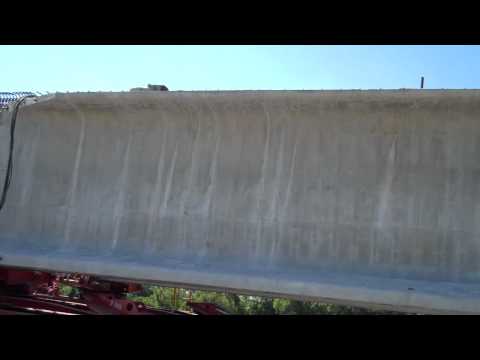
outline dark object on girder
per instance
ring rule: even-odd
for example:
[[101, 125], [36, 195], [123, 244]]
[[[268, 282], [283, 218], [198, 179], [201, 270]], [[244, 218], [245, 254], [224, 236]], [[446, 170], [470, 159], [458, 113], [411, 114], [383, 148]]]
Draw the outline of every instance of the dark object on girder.
[[137, 87], [139, 88], [133, 88], [129, 91], [168, 91], [168, 88], [164, 85], [155, 85], [149, 84], [148, 83], [147, 88]]
[[151, 90], [158, 91], [168, 91], [168, 88], [164, 85], [154, 85], [148, 84], [148, 88]]

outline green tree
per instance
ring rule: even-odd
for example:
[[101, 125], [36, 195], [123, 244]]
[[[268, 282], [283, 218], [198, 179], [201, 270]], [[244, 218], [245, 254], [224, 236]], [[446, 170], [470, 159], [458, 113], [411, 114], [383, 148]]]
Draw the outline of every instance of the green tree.
[[144, 289], [141, 293], [131, 294], [128, 297], [133, 300], [143, 302], [145, 305], [157, 308], [175, 309], [189, 311], [187, 302], [190, 297], [195, 302], [204, 302], [213, 303], [221, 307], [231, 314], [270, 315], [287, 315], [291, 314], [300, 315], [315, 314], [322, 315], [336, 315], [343, 314], [347, 315], [362, 314], [396, 314], [393, 312], [381, 312], [368, 309], [339, 305], [307, 301], [303, 301], [278, 298], [255, 297], [226, 293], [194, 290], [177, 289], [177, 300], [176, 304], [173, 303], [174, 295], [174, 289], [163, 287], [146, 285]]

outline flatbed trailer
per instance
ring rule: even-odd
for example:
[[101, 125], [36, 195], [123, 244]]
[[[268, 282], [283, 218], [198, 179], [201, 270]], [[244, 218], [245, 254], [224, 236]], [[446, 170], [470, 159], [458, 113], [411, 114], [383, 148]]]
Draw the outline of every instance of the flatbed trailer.
[[[191, 311], [149, 307], [141, 302], [128, 300], [127, 294], [142, 291], [142, 285], [133, 283], [124, 283], [78, 274], [58, 274], [46, 272], [5, 267], [0, 267], [0, 315], [42, 314], [47, 315], [227, 315], [226, 311], [212, 303], [187, 301], [187, 306], [191, 308]], [[60, 295], [60, 288], [62, 284], [78, 289], [79, 296], [72, 296]]]

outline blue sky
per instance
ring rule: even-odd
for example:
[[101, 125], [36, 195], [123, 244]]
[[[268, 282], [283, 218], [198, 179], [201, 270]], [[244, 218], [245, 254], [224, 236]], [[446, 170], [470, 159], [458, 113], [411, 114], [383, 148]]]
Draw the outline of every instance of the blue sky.
[[133, 87], [145, 86], [149, 83], [167, 85], [170, 90], [228, 90], [251, 89], [374, 89], [419, 88], [421, 75], [425, 77], [425, 88], [480, 88], [480, 46], [39, 46], [0, 46], [0, 91], [39, 91], [44, 92], [67, 91], [126, 91]]

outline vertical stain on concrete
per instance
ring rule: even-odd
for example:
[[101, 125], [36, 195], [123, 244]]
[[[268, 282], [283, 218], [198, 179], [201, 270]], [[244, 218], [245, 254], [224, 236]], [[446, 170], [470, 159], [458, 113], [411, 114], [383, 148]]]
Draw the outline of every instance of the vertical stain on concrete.
[[263, 201], [265, 197], [265, 179], [268, 162], [270, 146], [271, 136], [271, 122], [269, 113], [264, 104], [263, 103], [264, 112], [266, 119], [265, 124], [266, 122], [266, 136], [263, 150], [262, 163], [260, 178], [259, 184], [257, 188], [258, 189], [257, 194], [257, 217], [262, 218], [261, 210], [261, 206]]
[[391, 145], [386, 164], [384, 181], [380, 189], [380, 198], [377, 215], [377, 227], [384, 228], [386, 224], [385, 223], [389, 218], [391, 213], [392, 201], [392, 187], [395, 169], [396, 151], [397, 137], [395, 137]]
[[173, 181], [173, 177], [176, 165], [178, 153], [178, 143], [176, 143], [174, 152], [172, 160], [170, 165], [165, 192], [161, 210], [162, 215], [164, 215], [167, 210], [167, 206], [169, 198], [170, 198], [170, 194]]
[[281, 214], [283, 219], [286, 220], [287, 211], [291, 195], [292, 190], [291, 189], [292, 186], [296, 161], [297, 145], [298, 145], [299, 135], [297, 131], [295, 138], [295, 141], [293, 149], [293, 152], [290, 165], [289, 174], [288, 180], [285, 193], [285, 198], [282, 211]]
[[197, 150], [201, 128], [199, 119], [197, 119], [196, 130], [195, 128], [193, 143], [191, 148], [190, 163], [189, 172], [187, 176], [187, 182], [184, 190], [182, 193], [182, 197], [180, 207], [180, 212], [179, 216], [181, 220], [182, 234], [181, 239], [182, 243], [177, 242], [176, 245], [179, 249], [188, 247], [187, 230], [188, 225], [186, 216], [188, 216], [187, 205], [189, 198], [193, 192], [192, 186], [194, 186], [195, 176], [198, 174], [197, 169], [200, 159], [198, 159], [198, 154]]
[[257, 259], [260, 255], [260, 245], [262, 241], [263, 216], [262, 209], [262, 204], [264, 204], [265, 194], [265, 180], [267, 168], [269, 153], [271, 138], [271, 122], [269, 113], [264, 103], [262, 103], [263, 108], [265, 117], [265, 140], [263, 150], [261, 170], [259, 182], [257, 186], [257, 196], [256, 213], [257, 223], [256, 236], [253, 253]]
[[32, 193], [34, 178], [35, 161], [38, 147], [40, 128], [40, 123], [35, 123], [35, 130], [32, 141], [23, 146], [28, 146], [28, 150], [26, 152], [28, 157], [25, 162], [25, 164], [29, 164], [28, 168], [25, 171], [25, 176], [27, 180], [21, 194], [21, 206], [25, 206]]
[[202, 259], [208, 256], [209, 248], [209, 242], [213, 231], [211, 228], [215, 221], [212, 219], [213, 209], [213, 200], [215, 189], [217, 182], [217, 170], [221, 141], [222, 140], [221, 133], [221, 124], [216, 115], [216, 114], [209, 101], [206, 101], [206, 106], [211, 114], [213, 121], [215, 145], [211, 157], [209, 169], [209, 183], [206, 190], [205, 196], [205, 200], [203, 203], [202, 213], [205, 220], [208, 224], [207, 230], [201, 242], [198, 246], [200, 250], [197, 252], [197, 256]]
[[220, 148], [221, 137], [220, 128], [221, 125], [218, 120], [215, 112], [212, 108], [210, 103], [207, 100], [206, 104], [212, 116], [214, 123], [214, 131], [215, 145], [213, 154], [210, 162], [209, 175], [209, 184], [207, 188], [206, 195], [206, 200], [204, 203], [203, 213], [206, 217], [210, 217], [212, 213], [212, 199], [217, 179], [217, 167]]
[[283, 237], [285, 227], [279, 223], [279, 214], [280, 210], [278, 205], [281, 189], [280, 189], [282, 181], [284, 163], [285, 143], [286, 134], [287, 130], [283, 127], [281, 129], [281, 136], [275, 169], [275, 173], [272, 185], [271, 199], [269, 203], [270, 205], [267, 217], [267, 221], [274, 231], [274, 235], [272, 238], [269, 254], [269, 265], [274, 266], [274, 260], [277, 256], [277, 250], [279, 240]]
[[280, 186], [282, 181], [284, 162], [285, 146], [285, 142], [286, 134], [287, 130], [283, 127], [281, 129], [281, 135], [277, 159], [275, 166], [275, 173], [272, 185], [272, 189], [271, 196], [270, 205], [268, 213], [268, 220], [273, 221], [278, 220], [278, 216], [279, 210], [278, 203], [280, 192]]
[[81, 122], [79, 138], [76, 152], [74, 165], [73, 169], [72, 180], [67, 199], [67, 213], [64, 230], [64, 243], [65, 247], [69, 247], [71, 240], [70, 238], [72, 229], [72, 224], [74, 221], [74, 215], [76, 202], [77, 190], [79, 174], [80, 165], [84, 149], [84, 145], [86, 128], [86, 120], [84, 115], [82, 111], [74, 104], [68, 101], [68, 97], [66, 100], [73, 109], [80, 119]]
[[[211, 208], [213, 192], [215, 187], [216, 182], [216, 178], [218, 158], [221, 138], [219, 133], [215, 130], [215, 146], [211, 162], [210, 161], [209, 176], [209, 184], [206, 193], [206, 200], [204, 204], [203, 214], [208, 218], [211, 214]], [[214, 127], [217, 129], [217, 126]]]
[[146, 236], [146, 240], [148, 245], [145, 249], [147, 253], [153, 253], [155, 250], [155, 240], [153, 237], [153, 226], [158, 220], [158, 212], [160, 204], [160, 200], [162, 188], [162, 175], [164, 170], [165, 162], [165, 153], [167, 138], [168, 129], [163, 129], [161, 150], [158, 157], [157, 166], [157, 172], [155, 180], [154, 189], [153, 193], [150, 199], [149, 215], [149, 219], [147, 227]]
[[187, 183], [182, 195], [182, 199], [180, 209], [180, 216], [185, 215], [186, 204], [191, 193], [192, 193], [192, 189], [196, 173], [197, 175], [197, 170], [199, 159], [197, 159], [198, 155], [197, 151], [200, 133], [201, 129], [200, 120], [197, 119], [197, 125], [194, 134], [193, 145], [192, 143], [190, 158], [190, 164], [189, 171], [187, 177]]
[[122, 166], [120, 177], [118, 181], [118, 193], [116, 201], [114, 206], [113, 213], [114, 230], [112, 240], [112, 244], [111, 249], [113, 250], [116, 248], [119, 237], [120, 231], [120, 227], [124, 211], [125, 199], [127, 190], [128, 166], [130, 158], [131, 147], [132, 139], [132, 133], [133, 132], [129, 131], [127, 144]]

